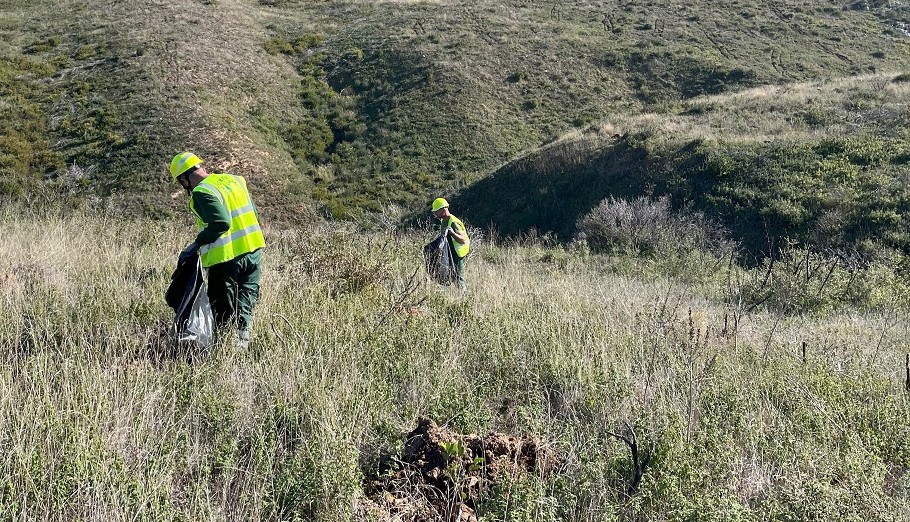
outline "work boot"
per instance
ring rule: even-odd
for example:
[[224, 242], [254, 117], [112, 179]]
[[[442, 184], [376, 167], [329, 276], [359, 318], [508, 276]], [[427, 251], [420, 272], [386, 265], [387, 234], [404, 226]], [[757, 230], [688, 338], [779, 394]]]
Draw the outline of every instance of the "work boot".
[[245, 329], [239, 329], [235, 332], [237, 333], [236, 346], [242, 349], [248, 349], [251, 337], [250, 331]]

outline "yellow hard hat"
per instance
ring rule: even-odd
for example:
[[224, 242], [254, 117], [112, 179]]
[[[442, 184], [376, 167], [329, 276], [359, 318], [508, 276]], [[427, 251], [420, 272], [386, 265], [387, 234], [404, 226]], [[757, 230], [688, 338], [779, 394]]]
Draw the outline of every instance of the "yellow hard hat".
[[176, 181], [176, 178], [183, 174], [188, 170], [203, 163], [200, 158], [191, 152], [183, 152], [174, 157], [170, 164], [170, 172], [172, 181]]
[[432, 212], [436, 212], [443, 208], [447, 208], [449, 205], [446, 199], [440, 197], [435, 199], [432, 204]]

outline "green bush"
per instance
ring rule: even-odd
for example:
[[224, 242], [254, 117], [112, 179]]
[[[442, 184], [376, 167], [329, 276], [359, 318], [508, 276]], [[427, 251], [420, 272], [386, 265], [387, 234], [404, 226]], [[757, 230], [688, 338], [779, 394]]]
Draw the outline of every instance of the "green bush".
[[328, 122], [324, 119], [310, 118], [289, 128], [286, 134], [286, 139], [296, 157], [312, 162], [319, 162], [325, 157], [326, 151], [333, 141], [333, 134]]
[[295, 52], [295, 49], [291, 42], [281, 38], [273, 38], [266, 41], [263, 45], [264, 49], [271, 55], [284, 54], [291, 54]]
[[736, 294], [750, 307], [757, 306], [788, 314], [825, 314], [846, 306], [869, 310], [910, 310], [910, 301], [907, 292], [910, 287], [910, 276], [902, 270], [905, 260], [901, 254], [882, 254], [877, 258], [864, 258], [855, 254], [833, 251], [820, 252], [789, 244], [773, 259], [766, 259], [760, 266], [750, 269], [750, 275]]

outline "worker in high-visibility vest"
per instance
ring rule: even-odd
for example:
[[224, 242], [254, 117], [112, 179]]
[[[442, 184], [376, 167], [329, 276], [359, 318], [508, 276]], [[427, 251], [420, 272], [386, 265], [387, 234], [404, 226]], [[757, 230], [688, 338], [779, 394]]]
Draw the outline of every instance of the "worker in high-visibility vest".
[[200, 158], [193, 153], [184, 152], [175, 156], [170, 165], [171, 180], [178, 182], [190, 195], [189, 206], [197, 221], [198, 233], [195, 239], [181, 254], [181, 260], [198, 254], [208, 273], [208, 294], [216, 325], [220, 331], [230, 325], [236, 325], [239, 346], [246, 348], [249, 344], [253, 310], [259, 295], [261, 251], [265, 244], [256, 209], [243, 177], [222, 173], [207, 173]]
[[457, 281], [458, 286], [464, 291], [467, 287], [465, 277], [465, 259], [470, 249], [470, 239], [464, 223], [449, 212], [449, 203], [445, 199], [440, 197], [433, 201], [431, 208], [433, 215], [440, 220], [440, 232], [446, 236], [454, 262]]

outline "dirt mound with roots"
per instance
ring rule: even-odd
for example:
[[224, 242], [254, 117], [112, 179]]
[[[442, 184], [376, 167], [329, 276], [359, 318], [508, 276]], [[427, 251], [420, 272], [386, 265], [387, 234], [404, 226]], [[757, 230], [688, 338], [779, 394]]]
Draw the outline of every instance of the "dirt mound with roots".
[[477, 522], [476, 510], [479, 503], [490, 496], [502, 480], [516, 477], [523, 473], [547, 474], [554, 469], [557, 459], [555, 452], [535, 437], [520, 438], [500, 433], [494, 433], [484, 436], [458, 434], [427, 419], [421, 419], [415, 429], [407, 435], [401, 456], [389, 458], [380, 468], [385, 470], [377, 476], [367, 476], [362, 487], [367, 497], [362, 507], [367, 512], [381, 520], [408, 522], [439, 520], [450, 522]]

